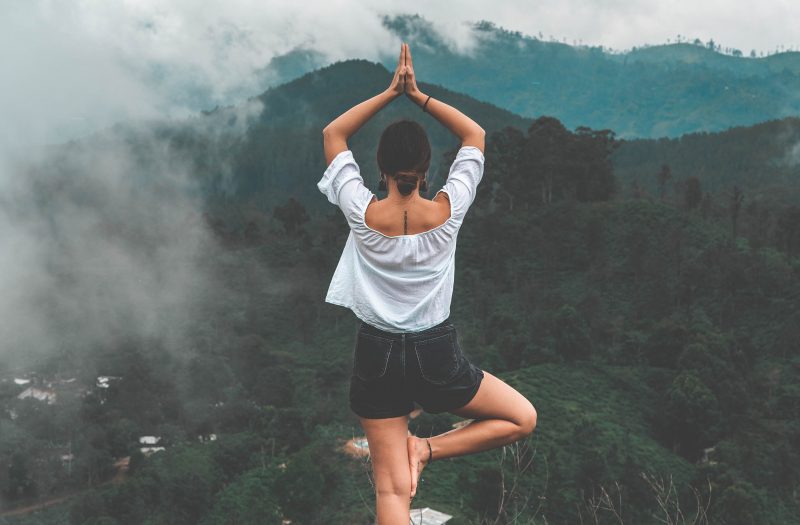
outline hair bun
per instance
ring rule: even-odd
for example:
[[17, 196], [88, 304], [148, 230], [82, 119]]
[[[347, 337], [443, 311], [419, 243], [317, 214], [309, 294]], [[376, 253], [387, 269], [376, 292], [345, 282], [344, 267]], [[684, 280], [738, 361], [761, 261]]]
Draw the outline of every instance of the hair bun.
[[396, 180], [398, 189], [403, 196], [408, 195], [417, 187], [417, 183], [419, 179], [418, 175], [396, 174]]

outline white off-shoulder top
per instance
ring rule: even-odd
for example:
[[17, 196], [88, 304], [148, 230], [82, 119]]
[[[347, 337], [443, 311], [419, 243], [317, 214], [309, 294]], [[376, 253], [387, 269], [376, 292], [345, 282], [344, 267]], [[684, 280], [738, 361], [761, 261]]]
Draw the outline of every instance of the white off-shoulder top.
[[475, 198], [476, 190], [484, 171], [484, 154], [475, 146], [465, 146], [460, 148], [450, 169], [447, 180], [440, 191], [448, 193], [451, 210], [450, 216], [443, 224], [421, 233], [389, 236], [367, 226], [364, 219], [366, 209], [374, 195], [365, 185], [358, 166], [350, 150], [341, 151], [327, 168], [317, 186], [330, 202], [339, 206], [350, 226], [350, 232], [324, 301], [351, 309], [359, 319], [382, 330], [395, 333], [419, 331], [435, 326], [449, 317], [455, 270], [456, 238], [465, 215]]

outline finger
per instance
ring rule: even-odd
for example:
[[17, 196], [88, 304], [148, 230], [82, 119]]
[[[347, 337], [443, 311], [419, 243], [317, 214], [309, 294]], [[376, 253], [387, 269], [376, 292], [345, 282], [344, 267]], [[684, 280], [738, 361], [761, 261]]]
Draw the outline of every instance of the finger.
[[399, 55], [398, 66], [405, 64], [405, 52], [404, 45], [405, 44], [401, 43], [400, 53]]
[[410, 49], [407, 44], [406, 46], [405, 55], [406, 60], [406, 64], [410, 67], [414, 66], [413, 65]]

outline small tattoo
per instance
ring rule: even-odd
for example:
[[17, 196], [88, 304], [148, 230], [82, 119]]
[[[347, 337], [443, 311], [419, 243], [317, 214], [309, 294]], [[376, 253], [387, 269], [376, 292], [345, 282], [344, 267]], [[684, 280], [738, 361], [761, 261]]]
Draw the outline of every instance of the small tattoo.
[[404, 210], [404, 234], [407, 234], [407, 212], [408, 211]]

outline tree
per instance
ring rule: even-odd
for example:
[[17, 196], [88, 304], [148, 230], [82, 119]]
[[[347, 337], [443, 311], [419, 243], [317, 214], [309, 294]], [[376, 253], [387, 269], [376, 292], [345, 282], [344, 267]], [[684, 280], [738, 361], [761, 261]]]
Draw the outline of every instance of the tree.
[[675, 452], [692, 461], [699, 459], [702, 455], [702, 449], [710, 444], [711, 438], [716, 435], [716, 427], [720, 420], [720, 413], [717, 400], [713, 393], [702, 381], [694, 371], [686, 370], [681, 372], [675, 377], [665, 395], [665, 403], [662, 421], [662, 431]]
[[763, 522], [764, 514], [761, 491], [747, 481], [738, 479], [735, 483], [725, 488], [722, 492], [719, 499], [712, 508], [714, 516], [722, 523], [733, 525], [755, 525]]
[[314, 522], [309, 514], [313, 509], [309, 507], [309, 502], [321, 501], [325, 482], [323, 474], [311, 451], [304, 449], [296, 454], [289, 460], [286, 468], [278, 479], [276, 487], [282, 506], [285, 510], [286, 516], [299, 522]]
[[672, 178], [671, 170], [668, 164], [663, 164], [660, 170], [656, 175], [659, 191], [660, 201], [664, 202], [666, 184], [668, 180]]
[[552, 204], [555, 183], [559, 170], [559, 161], [563, 158], [569, 139], [569, 132], [558, 119], [544, 116], [537, 119], [532, 123], [527, 132], [523, 162], [523, 172], [528, 175], [526, 183], [538, 189], [540, 204]]
[[200, 525], [225, 525], [235, 523], [281, 523], [283, 516], [275, 490], [275, 483], [280, 474], [279, 468], [272, 464], [265, 468], [259, 467], [246, 472], [226, 487], [214, 500], [214, 505], [209, 515], [203, 518]]
[[655, 323], [652, 327], [645, 346], [645, 350], [647, 359], [651, 366], [670, 368], [675, 368], [679, 357], [680, 356], [689, 336], [689, 329], [675, 316], [672, 316], [663, 318]]
[[575, 163], [574, 174], [572, 181], [572, 192], [578, 202], [607, 201], [615, 194], [615, 182], [611, 158], [612, 152], [619, 147], [620, 143], [616, 141], [615, 134], [611, 129], [594, 130], [581, 125], [571, 137], [570, 149], [566, 161]]
[[291, 196], [285, 205], [275, 207], [273, 211], [273, 217], [280, 221], [283, 225], [286, 233], [291, 234], [298, 230], [303, 224], [309, 221], [309, 216], [304, 206]]
[[702, 199], [702, 190], [700, 180], [695, 176], [691, 176], [686, 180], [686, 184], [684, 192], [684, 198], [686, 209], [692, 210], [698, 207]]
[[794, 257], [800, 254], [800, 207], [793, 205], [780, 211], [777, 219], [776, 236], [776, 245], [790, 257]]
[[554, 334], [556, 351], [568, 359], [584, 359], [589, 357], [592, 349], [591, 340], [588, 327], [585, 321], [574, 307], [567, 305], [563, 305], [556, 314], [554, 321]]
[[218, 466], [212, 459], [207, 448], [196, 444], [191, 445], [181, 445], [171, 449], [160, 470], [162, 475], [162, 496], [165, 507], [170, 509], [172, 516], [171, 522], [175, 524], [196, 524], [207, 512], [213, 500], [213, 496], [222, 484], [222, 474]]
[[734, 184], [730, 207], [730, 212], [732, 223], [732, 238], [735, 239], [737, 235], [737, 229], [739, 213], [741, 208], [741, 204], [744, 197], [742, 192], [738, 186]]
[[709, 192], [704, 192], [703, 199], [702, 199], [700, 208], [701, 210], [701, 215], [704, 219], [708, 217], [711, 212], [712, 208], [712, 198]]
[[91, 489], [80, 494], [72, 503], [70, 507], [69, 516], [70, 523], [76, 525], [81, 525], [96, 517], [101, 516], [106, 512], [106, 504], [104, 499], [100, 492], [96, 489]]

